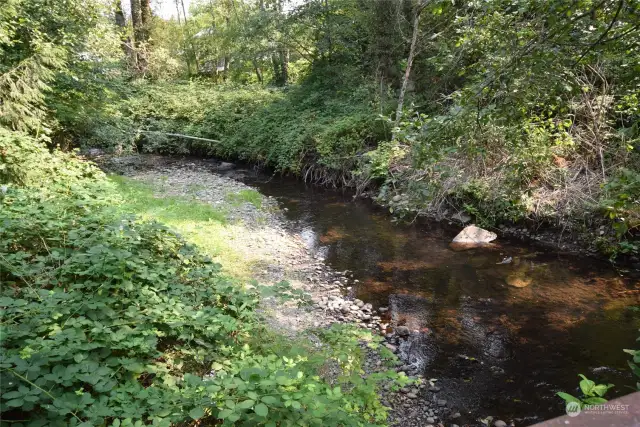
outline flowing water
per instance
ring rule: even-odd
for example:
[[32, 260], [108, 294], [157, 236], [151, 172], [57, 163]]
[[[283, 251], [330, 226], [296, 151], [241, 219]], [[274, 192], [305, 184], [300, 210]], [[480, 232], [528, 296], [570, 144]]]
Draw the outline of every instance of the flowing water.
[[[359, 281], [353, 290], [355, 296], [378, 307], [388, 306], [395, 321], [420, 331], [410, 348], [413, 358], [421, 363], [427, 378], [437, 378], [442, 391], [437, 396], [447, 400], [463, 414], [458, 425], [490, 415], [505, 420], [515, 419], [520, 426], [564, 414], [564, 406], [554, 392], [563, 391], [577, 394], [578, 373], [582, 373], [594, 380], [616, 384], [609, 397], [630, 393], [635, 382], [626, 363], [628, 359], [622, 348], [635, 348], [640, 315], [628, 306], [638, 306], [637, 281], [615, 270], [607, 263], [555, 253], [538, 247], [499, 238], [495, 247], [455, 252], [447, 246], [461, 227], [434, 223], [417, 225], [395, 225], [388, 214], [367, 200], [353, 200], [352, 194], [307, 186], [295, 180], [255, 176], [244, 179], [265, 194], [279, 199], [293, 227], [313, 250], [336, 270], [351, 270]], [[507, 284], [514, 276], [522, 287], [514, 287]], [[512, 257], [512, 263], [499, 264], [505, 257]]]

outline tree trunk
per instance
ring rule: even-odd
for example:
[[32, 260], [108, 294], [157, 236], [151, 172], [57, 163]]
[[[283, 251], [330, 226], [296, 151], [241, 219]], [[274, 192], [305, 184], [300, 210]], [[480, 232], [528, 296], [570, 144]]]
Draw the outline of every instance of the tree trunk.
[[416, 48], [419, 31], [420, 16], [423, 9], [426, 4], [425, 0], [421, 0], [415, 7], [413, 26], [413, 32], [408, 59], [402, 85], [399, 96], [396, 114], [395, 121], [398, 122], [402, 114], [405, 95], [412, 67], [416, 52]]
[[134, 52], [131, 47], [131, 40], [126, 34], [126, 19], [124, 13], [122, 9], [121, 0], [114, 0], [114, 13], [115, 23], [118, 28], [117, 29], [121, 42], [121, 47], [126, 57], [135, 68], [136, 58]]
[[[182, 32], [188, 40], [185, 40], [185, 50], [188, 51], [187, 57], [190, 57], [189, 63], [192, 59], [195, 66], [195, 71], [197, 75], [199, 73], [199, 69], [197, 57], [193, 42], [188, 26], [188, 20], [184, 3], [184, 0], [180, 0], [181, 5], [183, 14], [184, 25], [185, 31]], [[189, 75], [191, 75], [191, 67], [188, 63], [189, 71]], [[178, 4], [178, 0], [176, 0], [176, 5]]]
[[274, 76], [273, 80], [275, 85], [277, 86], [281, 86], [282, 84], [282, 77], [281, 73], [282, 71], [282, 67], [280, 66], [279, 55], [275, 54], [271, 55], [272, 64]]
[[[186, 46], [187, 42], [186, 41], [186, 37], [184, 29], [184, 27], [182, 31], [184, 40], [183, 48], [185, 49], [184, 54], [185, 61], [187, 65], [188, 77], [192, 77], [192, 67], [190, 58], [190, 54], [187, 49]], [[175, 0], [175, 6], [176, 6], [178, 25], [180, 26], [181, 24], [180, 13], [180, 7], [179, 0]], [[185, 15], [185, 19], [186, 21], [186, 17]]]
[[142, 73], [146, 72], [147, 65], [146, 50], [143, 24], [142, 19], [142, 11], [141, 0], [130, 0], [131, 8], [132, 22], [134, 38], [134, 47], [137, 60], [137, 68], [138, 72]]
[[114, 6], [115, 22], [118, 27], [120, 30], [124, 28], [126, 26], [126, 22], [124, 14], [122, 9], [121, 0], [114, 0]]
[[279, 52], [280, 60], [280, 67], [281, 71], [280, 73], [281, 81], [281, 85], [284, 86], [288, 83], [288, 69], [289, 55], [289, 51], [286, 47], [282, 46]]
[[187, 24], [187, 19], [186, 10], [184, 4], [184, 0], [180, 0], [182, 8], [183, 14], [185, 25]]
[[152, 14], [150, 4], [150, 0], [141, 0], [141, 12], [142, 34], [145, 43], [149, 42], [152, 23], [151, 24]]
[[178, 24], [180, 27], [181, 23], [180, 14], [180, 9], [178, 0], [175, 0], [175, 4], [177, 13], [177, 18]]
[[253, 62], [254, 68], [256, 75], [257, 78], [260, 84], [263, 84], [263, 77], [262, 72], [258, 64], [258, 63], [257, 59], [254, 58], [252, 62]]

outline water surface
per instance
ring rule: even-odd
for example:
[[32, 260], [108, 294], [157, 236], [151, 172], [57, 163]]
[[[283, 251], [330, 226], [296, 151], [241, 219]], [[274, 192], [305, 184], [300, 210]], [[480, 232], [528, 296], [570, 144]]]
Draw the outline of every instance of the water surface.
[[[303, 238], [308, 246], [336, 270], [351, 270], [359, 283], [353, 290], [357, 297], [378, 307], [389, 305], [395, 320], [421, 332], [412, 349], [423, 364], [427, 378], [437, 378], [442, 390], [437, 396], [448, 400], [464, 416], [456, 423], [463, 424], [489, 415], [505, 420], [517, 419], [520, 426], [563, 414], [564, 406], [554, 392], [565, 391], [577, 394], [578, 372], [596, 380], [617, 385], [609, 397], [630, 393], [635, 382], [629, 372], [624, 348], [633, 348], [639, 327], [638, 314], [626, 307], [638, 304], [637, 281], [617, 272], [608, 263], [560, 254], [535, 246], [499, 239], [495, 247], [454, 252], [447, 245], [461, 228], [445, 224], [395, 225], [387, 213], [366, 200], [354, 199], [351, 193], [328, 190], [306, 185], [298, 181], [280, 178], [250, 177], [247, 182], [280, 201], [292, 226]], [[507, 285], [515, 277], [528, 286], [519, 288]], [[499, 264], [506, 256], [513, 258], [510, 264]]]

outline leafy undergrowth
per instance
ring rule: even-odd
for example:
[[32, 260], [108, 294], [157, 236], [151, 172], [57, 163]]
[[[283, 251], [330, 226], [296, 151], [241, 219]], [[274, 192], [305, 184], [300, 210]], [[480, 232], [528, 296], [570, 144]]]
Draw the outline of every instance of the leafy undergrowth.
[[[141, 151], [165, 154], [187, 154], [239, 159], [268, 166], [278, 171], [304, 175], [306, 179], [327, 184], [342, 185], [353, 180], [353, 173], [362, 154], [388, 135], [388, 127], [378, 119], [370, 105], [371, 88], [367, 86], [338, 90], [310, 85], [293, 86], [285, 91], [255, 86], [218, 85], [193, 81], [194, 82], [150, 83], [139, 82], [133, 91], [124, 96], [118, 109], [127, 117], [120, 125], [129, 127], [126, 138], [122, 137], [121, 130], [111, 132], [107, 126], [94, 128], [91, 134], [84, 135], [84, 140], [94, 146], [99, 146], [118, 152], [132, 149], [132, 140]], [[178, 135], [186, 135], [207, 140], [184, 138]]]
[[[1, 324], [0, 381], [2, 387], [0, 419], [18, 425], [269, 425], [382, 425], [387, 411], [380, 403], [376, 392], [379, 381], [398, 377], [392, 371], [362, 377], [363, 350], [358, 343], [365, 340], [375, 347], [376, 339], [366, 332], [346, 327], [319, 332], [323, 345], [315, 347], [305, 342], [292, 342], [267, 331], [256, 310], [262, 287], [247, 289], [221, 274], [220, 266], [165, 225], [122, 213], [116, 188], [97, 168], [68, 154], [52, 153], [26, 136], [0, 129], [0, 168], [3, 187], [0, 196], [0, 306], [3, 312]], [[169, 200], [167, 209], [151, 205], [170, 217], [176, 213]], [[331, 366], [339, 367], [334, 375], [326, 375]], [[195, 218], [208, 216], [196, 211]]]
[[197, 245], [199, 249], [221, 264], [223, 273], [235, 278], [250, 279], [252, 267], [251, 262], [245, 258], [229, 244], [228, 236], [232, 231], [232, 225], [227, 222], [225, 212], [214, 208], [208, 204], [184, 197], [163, 195], [158, 197], [155, 192], [161, 192], [162, 188], [156, 188], [152, 185], [121, 176], [113, 175], [108, 178], [115, 183], [122, 200], [120, 207], [121, 211], [134, 214], [145, 220], [156, 220], [176, 230], [189, 241]]

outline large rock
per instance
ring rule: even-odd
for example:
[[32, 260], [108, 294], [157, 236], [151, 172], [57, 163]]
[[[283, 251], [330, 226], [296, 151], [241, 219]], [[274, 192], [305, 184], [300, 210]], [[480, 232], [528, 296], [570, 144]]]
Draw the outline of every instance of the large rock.
[[452, 241], [450, 245], [454, 250], [463, 250], [485, 246], [497, 238], [496, 234], [473, 225], [469, 225], [462, 230]]

